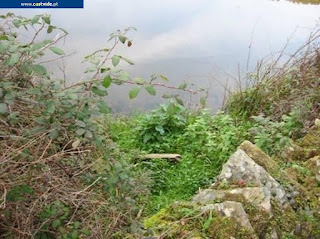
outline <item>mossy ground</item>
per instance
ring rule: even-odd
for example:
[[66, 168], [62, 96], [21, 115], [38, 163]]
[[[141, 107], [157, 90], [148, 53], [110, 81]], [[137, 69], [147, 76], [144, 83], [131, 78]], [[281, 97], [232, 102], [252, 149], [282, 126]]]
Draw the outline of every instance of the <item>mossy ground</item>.
[[[292, 154], [285, 154], [284, 158], [278, 158], [274, 160], [260, 150], [252, 151], [252, 147], [244, 147], [249, 143], [245, 143], [240, 148], [246, 151], [258, 163], [265, 167], [270, 174], [275, 176], [283, 185], [292, 185], [299, 191], [299, 195], [295, 199], [297, 204], [293, 207], [289, 206], [284, 207], [273, 201], [272, 202], [272, 214], [260, 210], [255, 206], [247, 202], [242, 196], [229, 194], [223, 200], [241, 202], [258, 237], [259, 238], [270, 238], [272, 232], [276, 232], [280, 238], [318, 238], [320, 235], [320, 204], [317, 196], [320, 192], [320, 186], [315, 179], [315, 173], [312, 162], [307, 157], [303, 160], [296, 161]], [[192, 203], [174, 203], [155, 214], [144, 221], [144, 225], [162, 238], [228, 238], [232, 236], [235, 238], [255, 238], [255, 236], [243, 228], [239, 228], [239, 225], [232, 219], [215, 215], [209, 219], [208, 212], [204, 213], [199, 209], [199, 205]], [[320, 139], [319, 128], [314, 128], [301, 139], [296, 142], [300, 148], [307, 150], [313, 150], [319, 147], [318, 140]], [[228, 189], [240, 186], [238, 185], [219, 185], [217, 189]], [[281, 163], [285, 160], [290, 163], [284, 169]], [[220, 203], [222, 200], [217, 200], [210, 203]]]
[[198, 205], [190, 203], [174, 203], [167, 208], [162, 210], [144, 221], [145, 226], [152, 229], [158, 235], [162, 238], [215, 238], [220, 239], [227, 238], [232, 236], [236, 238], [255, 238], [253, 234], [247, 229], [242, 227], [233, 219], [225, 217], [222, 217], [210, 211], [202, 211]]

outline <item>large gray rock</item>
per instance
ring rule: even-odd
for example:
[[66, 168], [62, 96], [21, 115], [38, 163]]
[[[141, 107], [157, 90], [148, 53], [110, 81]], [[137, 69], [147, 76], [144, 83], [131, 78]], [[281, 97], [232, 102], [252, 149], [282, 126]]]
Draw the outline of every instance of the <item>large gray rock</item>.
[[270, 194], [262, 187], [254, 187], [250, 188], [239, 188], [227, 190], [221, 190], [207, 189], [200, 192], [193, 198], [193, 201], [202, 204], [207, 204], [211, 203], [216, 200], [229, 200], [231, 199], [227, 197], [234, 196], [240, 196], [249, 203], [253, 205], [257, 206], [262, 210], [267, 211], [265, 212], [271, 213], [271, 211]]
[[259, 165], [248, 156], [242, 149], [238, 149], [223, 166], [221, 173], [218, 177], [218, 181], [222, 182], [226, 182], [230, 184], [233, 184], [239, 181], [244, 181], [247, 185], [251, 185], [254, 187], [262, 187], [265, 195], [273, 197], [277, 201], [282, 204], [288, 204], [288, 199], [286, 193], [284, 189], [264, 168]]
[[222, 203], [209, 204], [202, 207], [201, 208], [202, 211], [208, 211], [212, 210], [212, 211], [216, 212], [222, 216], [235, 219], [241, 226], [247, 229], [252, 232], [254, 232], [254, 230], [249, 220], [248, 216], [244, 210], [242, 204], [238, 202], [230, 201], [226, 201]]

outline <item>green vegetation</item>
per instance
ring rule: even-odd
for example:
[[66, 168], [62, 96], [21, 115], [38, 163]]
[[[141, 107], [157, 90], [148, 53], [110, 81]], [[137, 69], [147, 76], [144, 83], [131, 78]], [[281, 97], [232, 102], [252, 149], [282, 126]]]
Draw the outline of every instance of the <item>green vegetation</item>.
[[307, 4], [313, 4], [317, 5], [320, 4], [320, 1], [318, 0], [291, 0], [296, 3]]
[[[270, 222], [284, 238], [300, 238], [294, 235], [296, 223], [303, 225], [302, 238], [320, 235], [320, 214], [307, 214], [305, 208], [316, 211], [320, 208], [316, 195], [320, 192], [319, 185], [314, 178], [314, 164], [306, 160], [319, 155], [319, 128], [311, 129], [320, 112], [319, 102], [320, 62], [319, 47], [315, 44], [319, 38], [319, 31], [312, 35], [308, 43], [300, 49], [298, 60], [289, 59], [279, 71], [276, 64], [247, 75], [253, 83], [249, 89], [231, 94], [222, 111], [213, 114], [205, 108], [191, 109], [185, 107], [178, 93], [162, 96], [168, 99], [167, 103], [150, 112], [123, 116], [114, 115], [104, 99], [111, 85], [129, 84], [134, 86], [127, 94], [130, 99], [136, 98], [142, 88], [152, 97], [156, 94], [156, 86], [164, 87], [193, 94], [202, 94], [203, 90], [191, 89], [184, 83], [176, 87], [167, 85], [168, 79], [161, 75], [152, 75], [149, 81], [139, 78], [131, 78], [128, 73], [120, 69], [121, 63], [134, 64], [131, 60], [114, 53], [117, 46], [132, 46], [132, 42], [127, 36], [127, 32], [135, 29], [131, 28], [111, 34], [109, 42], [111, 47], [98, 50], [86, 57], [88, 80], [71, 85], [52, 77], [42, 63], [43, 56], [53, 54], [60, 58], [65, 56], [65, 52], [57, 46], [66, 35], [66, 31], [51, 24], [50, 15], [37, 15], [30, 19], [9, 14], [1, 16], [3, 23], [0, 29], [0, 146], [1, 150], [0, 169], [0, 238], [136, 238], [157, 234], [168, 238], [225, 238], [232, 236], [236, 238], [254, 238], [251, 232], [241, 227], [231, 219], [202, 211], [194, 204], [173, 201], [187, 201], [201, 188], [210, 187], [224, 164], [244, 140], [250, 140], [273, 158], [276, 168], [272, 172], [275, 178], [285, 185], [297, 183], [301, 192], [296, 208], [285, 211], [276, 207], [275, 217]], [[266, 215], [257, 215], [257, 209], [246, 204], [245, 209], [254, 223], [253, 227], [258, 231], [270, 233], [270, 224]], [[176, 153], [181, 155], [180, 163], [164, 159], [144, 160], [143, 155], [147, 153]], [[17, 33], [23, 30], [35, 32], [29, 40], [22, 41]], [[200, 96], [200, 106], [205, 106], [204, 98]], [[58, 37], [53, 38], [51, 33], [58, 33]]]
[[[199, 188], [209, 185], [213, 182], [213, 178], [220, 170], [222, 165], [234, 151], [241, 142], [248, 137], [247, 131], [250, 125], [237, 124], [234, 119], [227, 115], [222, 113], [211, 115], [208, 111], [203, 111], [192, 113], [178, 104], [172, 102], [167, 105], [165, 105], [149, 114], [136, 117], [129, 120], [120, 119], [116, 120], [110, 119], [108, 122], [110, 135], [113, 140], [119, 143], [120, 147], [124, 150], [132, 149], [133, 150], [139, 149], [146, 152], [161, 153], [177, 153], [182, 155], [181, 162], [177, 164], [167, 161], [160, 160], [142, 161], [137, 164], [137, 169], [141, 170], [148, 169], [152, 171], [152, 176], [154, 183], [152, 188], [153, 194], [150, 203], [147, 208], [149, 212], [154, 212], [167, 205], [174, 200], [183, 199], [187, 199], [193, 195]], [[123, 126], [126, 124], [130, 126]]]

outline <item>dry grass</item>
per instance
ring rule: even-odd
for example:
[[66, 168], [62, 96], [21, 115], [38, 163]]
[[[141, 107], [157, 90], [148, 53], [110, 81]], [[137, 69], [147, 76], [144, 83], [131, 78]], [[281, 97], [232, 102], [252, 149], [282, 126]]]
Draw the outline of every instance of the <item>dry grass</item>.
[[[128, 220], [137, 209], [120, 203], [116, 206], [107, 193], [103, 193], [101, 189], [104, 178], [100, 176], [89, 182], [85, 182], [84, 177], [96, 174], [95, 168], [97, 162], [103, 156], [92, 146], [70, 148], [70, 142], [66, 139], [71, 138], [66, 132], [63, 140], [68, 142], [64, 145], [58, 145], [49, 137], [50, 131], [26, 135], [27, 129], [37, 125], [32, 121], [32, 116], [38, 114], [23, 103], [18, 103], [13, 106], [20, 112], [20, 116], [26, 120], [15, 125], [9, 124], [3, 116], [0, 120], [0, 146], [1, 150], [0, 167], [0, 238], [37, 238], [41, 235], [45, 235], [49, 238], [54, 238], [62, 234], [52, 227], [54, 221], [60, 218], [65, 235], [74, 231], [75, 222], [79, 222], [81, 226], [76, 230], [80, 236], [82, 229], [90, 230], [91, 234], [85, 238], [110, 238], [113, 233], [128, 224]], [[41, 217], [47, 209], [58, 203], [56, 214]], [[67, 209], [68, 215], [63, 217]]]
[[246, 82], [249, 87], [245, 89], [242, 86], [239, 91], [230, 95], [228, 100], [224, 107], [229, 112], [237, 116], [251, 117], [252, 116], [262, 114], [277, 120], [281, 119], [282, 115], [287, 114], [293, 111], [298, 113], [304, 125], [308, 127], [313, 123], [315, 118], [319, 117], [320, 112], [319, 97], [320, 75], [320, 28], [312, 33], [307, 41], [303, 44], [294, 52], [290, 54], [286, 53], [290, 40], [280, 52], [268, 56], [260, 61], [254, 71], [246, 76], [239, 84], [241, 86], [242, 82]]

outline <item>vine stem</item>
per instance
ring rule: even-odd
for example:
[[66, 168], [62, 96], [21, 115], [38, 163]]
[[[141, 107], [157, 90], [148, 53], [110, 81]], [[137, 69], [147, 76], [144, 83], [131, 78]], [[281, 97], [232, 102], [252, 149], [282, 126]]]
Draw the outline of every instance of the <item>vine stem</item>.
[[[143, 84], [135, 82], [136, 81], [132, 81], [128, 80], [130, 81], [123, 81], [121, 82], [125, 84], [136, 85], [144, 85], [142, 86], [149, 85], [161, 87], [168, 88], [166, 89], [180, 90], [193, 94], [198, 94], [199, 92], [195, 90], [185, 89], [180, 89], [179, 87], [166, 85], [167, 84], [155, 83], [143, 83]], [[78, 86], [90, 84], [90, 85], [97, 82], [101, 82], [103, 80], [101, 79], [91, 79], [93, 80], [82, 82], [80, 82], [67, 87], [62, 90], [63, 91], [64, 91], [68, 89], [73, 88]]]

